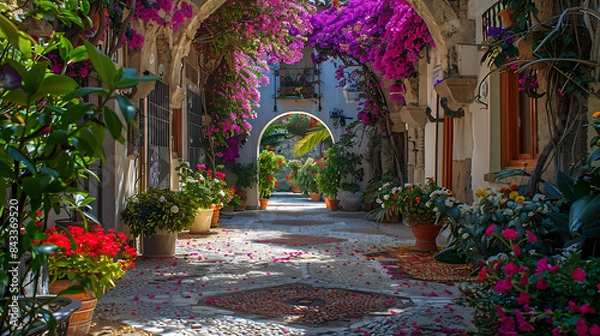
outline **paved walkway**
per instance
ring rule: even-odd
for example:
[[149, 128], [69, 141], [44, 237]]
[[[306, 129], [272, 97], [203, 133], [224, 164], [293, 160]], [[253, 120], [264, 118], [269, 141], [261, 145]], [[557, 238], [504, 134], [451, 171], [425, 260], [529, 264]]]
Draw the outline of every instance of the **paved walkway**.
[[[365, 258], [365, 254], [382, 250], [388, 246], [402, 246], [413, 244], [412, 232], [403, 224], [378, 224], [366, 219], [366, 212], [330, 212], [322, 202], [314, 203], [307, 198], [282, 194], [271, 198], [267, 211], [245, 211], [222, 215], [219, 228], [212, 229], [214, 234], [203, 236], [180, 234], [175, 259], [139, 259], [135, 268], [99, 301], [94, 318], [99, 328], [119, 322], [129, 324], [137, 329], [163, 335], [382, 335], [460, 335], [473, 330], [471, 310], [453, 303], [460, 295], [458, 284], [427, 282], [404, 279], [393, 281], [379, 262]], [[286, 313], [286, 309], [278, 306], [282, 300], [279, 296], [288, 295], [291, 290], [306, 299], [299, 306], [291, 305], [295, 314]], [[377, 311], [361, 312], [372, 304]], [[139, 335], [143, 333], [130, 332], [126, 335]], [[323, 308], [334, 301], [334, 307]]]

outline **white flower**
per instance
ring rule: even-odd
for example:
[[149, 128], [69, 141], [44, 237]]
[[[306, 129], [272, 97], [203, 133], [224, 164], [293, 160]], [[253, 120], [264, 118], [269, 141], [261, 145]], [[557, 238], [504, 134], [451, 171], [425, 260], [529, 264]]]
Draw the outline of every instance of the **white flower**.
[[383, 196], [384, 198], [384, 200], [388, 200], [390, 197], [391, 196], [387, 194]]
[[213, 180], [215, 183], [219, 183], [221, 181], [217, 178], [216, 178]]
[[412, 184], [408, 183], [406, 183], [405, 182], [404, 187], [408, 187], [406, 188], [411, 187], [412, 187]]
[[382, 204], [384, 202], [379, 198], [377, 198], [376, 201], [378, 204]]
[[219, 192], [219, 196], [220, 196], [224, 197], [225, 195], [224, 191], [222, 190], [220, 191]]
[[177, 205], [173, 205], [170, 209], [171, 212], [175, 214], [179, 212], [179, 207]]
[[159, 201], [161, 203], [162, 203], [166, 202], [166, 198], [164, 196], [160, 196]]

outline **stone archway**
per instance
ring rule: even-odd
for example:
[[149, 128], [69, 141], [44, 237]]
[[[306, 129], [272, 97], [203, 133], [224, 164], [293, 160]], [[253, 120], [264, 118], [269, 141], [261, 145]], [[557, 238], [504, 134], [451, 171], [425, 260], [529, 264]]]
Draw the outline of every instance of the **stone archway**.
[[317, 120], [322, 124], [323, 124], [328, 131], [333, 143], [335, 143], [335, 137], [329, 125], [323, 120], [320, 117], [310, 113], [302, 111], [289, 111], [285, 113], [277, 115], [271, 118], [271, 120], [264, 125], [261, 130], [258, 137], [258, 141], [255, 146], [256, 150], [256, 157], [258, 157], [260, 150], [261, 140], [266, 130], [270, 125], [279, 120], [284, 118], [289, 115], [293, 114], [297, 114], [306, 115], [311, 117]]

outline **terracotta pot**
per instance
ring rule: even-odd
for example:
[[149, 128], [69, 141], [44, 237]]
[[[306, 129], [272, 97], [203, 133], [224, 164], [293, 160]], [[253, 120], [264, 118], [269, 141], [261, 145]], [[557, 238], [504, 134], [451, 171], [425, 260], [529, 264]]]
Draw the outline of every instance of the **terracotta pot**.
[[299, 187], [297, 186], [292, 186], [291, 189], [292, 192], [295, 193], [299, 193], [300, 191]]
[[240, 204], [234, 206], [234, 211], [245, 211], [247, 206], [248, 200], [249, 199], [245, 198], [243, 200], [242, 198]]
[[329, 202], [330, 206], [329, 207], [331, 211], [338, 211], [339, 209], [339, 204], [340, 200], [336, 199], [330, 199]]
[[[74, 293], [64, 294], [65, 296], [77, 299], [81, 301], [81, 308], [74, 312], [69, 319], [68, 336], [83, 336], [88, 334], [92, 320], [93, 315], [97, 302], [94, 292], [84, 287], [84, 291], [80, 293]], [[50, 294], [58, 294], [62, 291], [72, 286], [76, 286], [80, 285], [78, 281], [64, 280], [58, 280], [49, 286], [49, 290]]]
[[321, 195], [320, 193], [310, 192], [311, 201], [316, 202], [320, 201], [321, 199]]
[[143, 257], [156, 258], [173, 257], [175, 254], [175, 250], [177, 238], [177, 233], [175, 232], [158, 231], [149, 237], [141, 237], [141, 253]]
[[260, 206], [260, 210], [266, 210], [267, 208], [268, 203], [269, 199], [267, 198], [259, 198]]
[[211, 226], [212, 219], [214, 211], [214, 209], [198, 209], [194, 221], [190, 229], [190, 233], [195, 234], [202, 234], [209, 233]]
[[222, 207], [222, 205], [216, 205], [214, 209], [214, 212], [212, 216], [211, 223], [210, 227], [213, 228], [218, 227], [219, 225], [218, 223], [220, 214]]
[[414, 251], [433, 252], [437, 251], [437, 246], [436, 239], [441, 229], [442, 225], [436, 225], [432, 223], [428, 222], [421, 222], [413, 220], [407, 220], [407, 224], [408, 223], [416, 239], [415, 245], [413, 249]]
[[328, 197], [324, 197], [325, 204], [327, 209], [330, 209], [330, 198]]

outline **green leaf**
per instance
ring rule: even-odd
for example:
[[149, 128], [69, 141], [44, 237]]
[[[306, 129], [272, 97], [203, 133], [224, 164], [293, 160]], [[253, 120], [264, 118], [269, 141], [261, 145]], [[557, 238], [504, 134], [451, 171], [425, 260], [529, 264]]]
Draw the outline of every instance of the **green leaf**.
[[123, 68], [123, 73], [119, 81], [116, 82], [115, 85], [116, 88], [127, 88], [132, 87], [136, 85], [140, 82], [147, 81], [159, 81], [163, 82], [161, 78], [155, 75], [138, 76], [137, 70], [133, 68]]
[[13, 90], [9, 90], [3, 97], [3, 99], [7, 101], [16, 105], [23, 106], [28, 106], [28, 96], [23, 89], [19, 88], [20, 89]]
[[550, 230], [550, 232], [561, 234], [570, 234], [569, 225], [569, 214], [565, 213], [555, 212], [548, 212], [547, 215], [552, 222], [553, 226]]
[[41, 85], [32, 97], [32, 101], [37, 101], [49, 94], [59, 96], [65, 95], [72, 92], [79, 86], [77, 82], [73, 79], [67, 76], [61, 75], [50, 75], [43, 80]]
[[136, 108], [129, 98], [120, 95], [116, 95], [115, 98], [117, 101], [119, 105], [121, 112], [125, 118], [126, 121], [128, 122], [134, 118], [136, 112]]
[[24, 89], [28, 94], [33, 95], [40, 87], [45, 77], [47, 69], [51, 62], [46, 61], [44, 62], [35, 63], [24, 75], [23, 78]]
[[69, 63], [74, 63], [83, 61], [89, 58], [89, 56], [86, 49], [84, 45], [81, 45], [74, 49], [73, 50], [70, 54], [69, 59]]
[[525, 175], [523, 174], [527, 171], [525, 171], [525, 168], [515, 169], [516, 168], [512, 168], [510, 169], [506, 169], [502, 170], [497, 174], [496, 178], [498, 179], [502, 179], [508, 177]]
[[102, 88], [94, 87], [83, 87], [75, 90], [65, 96], [65, 100], [71, 100], [75, 98], [78, 98], [101, 92], [105, 92], [106, 91]]
[[37, 173], [37, 171], [33, 162], [23, 153], [18, 149], [14, 147], [10, 146], [9, 145], [7, 149], [6, 150], [7, 155], [11, 157], [14, 160], [23, 163], [30, 172], [35, 176]]
[[596, 149], [591, 153], [587, 159], [587, 162], [591, 164], [592, 163], [596, 161], [600, 160], [600, 148]]
[[99, 74], [102, 83], [108, 87], [114, 87], [114, 75], [116, 71], [115, 65], [111, 59], [86, 40], [84, 40], [85, 46], [95, 71]]
[[574, 188], [573, 187], [575, 180], [566, 174], [562, 171], [559, 170], [557, 174], [557, 178], [558, 186], [560, 191], [564, 197], [571, 201], [573, 201], [577, 200]]
[[24, 58], [28, 59], [31, 58], [31, 47], [35, 40], [24, 32], [19, 30], [15, 24], [9, 19], [5, 15], [0, 15], [0, 37], [6, 37], [8, 41], [12, 44], [14, 48], [18, 49], [22, 53]]
[[557, 185], [547, 182], [543, 182], [544, 189], [546, 193], [550, 196], [555, 199], [559, 199], [563, 196], [562, 195]]
[[595, 225], [600, 225], [600, 211], [597, 210], [600, 208], [600, 195], [593, 196], [591, 195], [582, 198], [573, 203], [570, 210], [569, 227], [572, 234], [581, 234], [585, 230], [590, 230]]
[[122, 134], [123, 126], [121, 120], [115, 112], [109, 108], [105, 108], [103, 116], [106, 125], [111, 134], [114, 139], [121, 142], [123, 139]]
[[91, 108], [90, 104], [81, 104], [79, 105], [73, 105], [68, 108], [65, 112], [61, 119], [61, 122], [66, 125], [75, 123], [82, 119]]
[[434, 257], [437, 261], [448, 264], [466, 264], [467, 262], [466, 258], [463, 257], [459, 255], [454, 246], [445, 249], [441, 251], [434, 255]]

